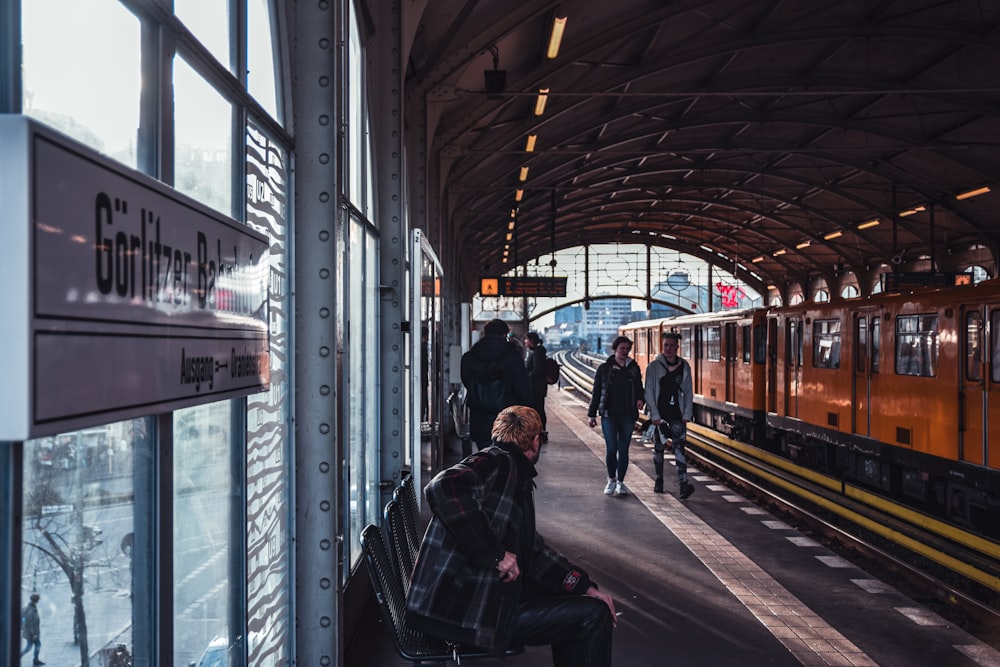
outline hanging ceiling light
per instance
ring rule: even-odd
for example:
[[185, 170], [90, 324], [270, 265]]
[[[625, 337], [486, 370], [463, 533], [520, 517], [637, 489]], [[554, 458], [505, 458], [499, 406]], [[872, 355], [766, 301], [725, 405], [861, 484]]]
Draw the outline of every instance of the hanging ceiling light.
[[555, 59], [558, 54], [568, 17], [564, 15], [561, 9], [557, 9], [555, 13], [546, 51], [546, 57], [549, 59]]

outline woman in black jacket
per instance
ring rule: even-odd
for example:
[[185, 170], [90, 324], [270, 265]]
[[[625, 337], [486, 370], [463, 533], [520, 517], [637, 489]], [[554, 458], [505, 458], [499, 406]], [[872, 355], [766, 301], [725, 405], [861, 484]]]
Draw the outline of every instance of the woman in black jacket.
[[638, 415], [644, 404], [641, 370], [633, 359], [629, 357], [633, 343], [628, 337], [620, 336], [614, 340], [612, 347], [614, 354], [598, 368], [594, 382], [592, 396], [588, 411], [589, 425], [595, 427], [600, 414], [606, 446], [607, 483], [603, 492], [607, 495], [625, 496], [629, 492], [623, 481], [629, 463], [628, 450]]

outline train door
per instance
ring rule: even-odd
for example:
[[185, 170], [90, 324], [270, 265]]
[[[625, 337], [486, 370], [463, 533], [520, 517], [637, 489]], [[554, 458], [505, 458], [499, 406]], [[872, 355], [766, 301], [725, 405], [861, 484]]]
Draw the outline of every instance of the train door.
[[785, 342], [786, 354], [785, 363], [786, 371], [784, 381], [784, 415], [790, 417], [798, 417], [798, 398], [800, 389], [803, 343], [802, 317], [791, 317], [786, 320]]
[[[966, 306], [962, 308], [962, 371], [961, 375], [959, 453], [961, 460], [1000, 468], [1000, 418], [989, 419], [1000, 407], [1000, 305]], [[990, 449], [991, 434], [996, 445], [995, 450]]]
[[878, 314], [873, 311], [862, 311], [854, 314], [853, 331], [854, 348], [852, 401], [854, 406], [852, 427], [854, 433], [865, 436], [871, 436], [872, 396], [876, 393], [874, 385], [878, 377], [880, 361], [880, 351], [879, 338], [881, 326]]
[[731, 322], [724, 325], [724, 332], [725, 339], [723, 345], [724, 362], [726, 367], [725, 374], [725, 401], [732, 403], [737, 402], [736, 391], [736, 387], [737, 365], [739, 357], [737, 349], [737, 343], [738, 327], [736, 323]]

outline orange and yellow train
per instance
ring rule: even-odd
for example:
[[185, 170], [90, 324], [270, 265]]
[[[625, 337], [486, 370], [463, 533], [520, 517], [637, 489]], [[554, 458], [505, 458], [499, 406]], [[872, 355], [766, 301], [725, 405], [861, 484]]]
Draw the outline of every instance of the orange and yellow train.
[[1000, 539], [1000, 279], [969, 286], [931, 289], [828, 302], [690, 315], [631, 323], [620, 330], [634, 341], [634, 355], [643, 370], [659, 351], [661, 334], [671, 331], [681, 334], [680, 354], [692, 363], [696, 422], [779, 453], [799, 463], [878, 490], [895, 499], [990, 536]]

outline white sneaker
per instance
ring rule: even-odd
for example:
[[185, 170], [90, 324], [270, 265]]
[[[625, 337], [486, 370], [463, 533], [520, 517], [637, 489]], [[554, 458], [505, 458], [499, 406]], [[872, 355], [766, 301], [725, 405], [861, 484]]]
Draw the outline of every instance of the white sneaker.
[[626, 496], [630, 493], [627, 488], [622, 481], [618, 481], [614, 491], [614, 495], [619, 496]]
[[606, 486], [604, 490], [604, 495], [613, 495], [616, 490], [617, 481], [613, 478], [608, 478]]

